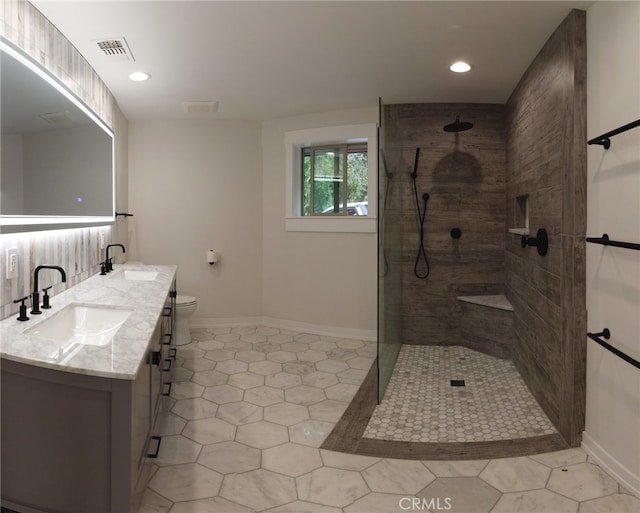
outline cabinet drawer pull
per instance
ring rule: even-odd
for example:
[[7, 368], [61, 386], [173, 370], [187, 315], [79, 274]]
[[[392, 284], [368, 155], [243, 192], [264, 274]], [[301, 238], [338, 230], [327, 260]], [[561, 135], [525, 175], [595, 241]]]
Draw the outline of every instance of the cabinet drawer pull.
[[170, 372], [171, 370], [172, 364], [174, 360], [172, 359], [165, 359], [165, 364], [169, 364], [165, 366], [167, 367], [166, 368], [162, 368], [163, 372]]
[[149, 441], [153, 440], [157, 440], [157, 445], [154, 453], [149, 453], [148, 452], [147, 457], [152, 458], [158, 458], [161, 442], [162, 437], [160, 436], [151, 436]]
[[164, 381], [163, 386], [168, 386], [168, 388], [163, 393], [164, 396], [170, 396], [171, 391], [172, 387], [172, 382], [165, 382]]
[[175, 359], [176, 357], [177, 352], [177, 348], [174, 347], [169, 350], [169, 357]]
[[162, 336], [166, 338], [165, 339], [162, 343], [164, 345], [171, 345], [172, 337], [172, 333], [166, 333]]

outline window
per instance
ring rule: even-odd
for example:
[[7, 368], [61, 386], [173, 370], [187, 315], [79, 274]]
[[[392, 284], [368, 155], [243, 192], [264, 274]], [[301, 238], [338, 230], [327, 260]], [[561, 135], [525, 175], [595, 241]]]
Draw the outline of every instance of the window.
[[301, 212], [303, 216], [316, 215], [323, 216], [368, 215], [368, 173], [367, 142], [349, 144], [305, 147], [301, 148], [301, 171], [302, 175]]
[[377, 124], [346, 125], [294, 131], [285, 133], [286, 191], [285, 227], [287, 231], [334, 232], [348, 232], [375, 233], [377, 226]]

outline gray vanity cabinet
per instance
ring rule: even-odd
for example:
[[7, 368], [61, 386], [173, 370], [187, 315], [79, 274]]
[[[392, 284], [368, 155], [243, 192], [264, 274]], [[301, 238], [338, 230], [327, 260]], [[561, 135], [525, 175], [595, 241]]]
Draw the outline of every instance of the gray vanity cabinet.
[[161, 323], [161, 329], [159, 341], [159, 350], [161, 354], [161, 361], [154, 374], [154, 392], [153, 403], [155, 408], [153, 417], [157, 419], [157, 414], [161, 411], [163, 403], [162, 398], [170, 395], [173, 379], [173, 367], [176, 355], [176, 351], [174, 334], [175, 318], [175, 301], [176, 295], [174, 282], [172, 289], [166, 299], [163, 311]]
[[[63, 372], [2, 359], [1, 380], [1, 482], [2, 504], [12, 510], [42, 512], [92, 512], [99, 513], [112, 511], [113, 493], [128, 496], [126, 483], [132, 475], [128, 464], [124, 466], [121, 456], [126, 447], [131, 447], [131, 423], [128, 437], [123, 439], [121, 434], [126, 431], [123, 416], [130, 412], [135, 382], [109, 379]], [[118, 440], [118, 451], [111, 451], [112, 444]], [[117, 470], [124, 471], [126, 475], [116, 476]], [[110, 489], [112, 483], [116, 490]]]
[[[131, 451], [125, 451], [124, 457], [129, 456], [130, 460], [132, 480], [130, 484], [131, 489], [128, 495], [132, 497], [132, 503], [137, 504], [143, 492], [150, 473], [151, 467], [148, 455], [154, 454], [159, 447], [159, 440], [151, 439], [154, 420], [155, 409], [153, 405], [154, 399], [154, 375], [160, 371], [157, 362], [154, 358], [158, 351], [158, 342], [161, 330], [159, 320], [149, 347], [146, 360], [140, 369], [134, 384], [131, 412], [123, 411], [122, 416], [130, 415], [132, 420], [131, 425]], [[127, 437], [125, 424], [122, 436]], [[128, 408], [125, 401], [124, 406]]]
[[129, 495], [134, 506], [138, 505], [147, 484], [153, 459], [157, 458], [161, 445], [161, 437], [157, 434], [159, 430], [156, 421], [162, 406], [162, 396], [169, 396], [172, 380], [172, 375], [171, 371], [175, 357], [175, 348], [172, 335], [175, 312], [174, 300], [175, 296], [175, 283], [165, 301], [163, 312], [157, 323], [149, 346], [146, 366], [141, 366], [135, 385], [134, 397], [135, 405], [131, 412], [133, 421], [132, 449], [130, 453], [133, 480], [131, 482], [132, 488]]
[[141, 363], [135, 380], [110, 378], [65, 372], [3, 359], [1, 371], [1, 449], [0, 460], [2, 505], [18, 512], [103, 513], [135, 513], [149, 478], [153, 456], [157, 453], [159, 438], [154, 436], [156, 429], [155, 420], [170, 378], [171, 344], [164, 343], [173, 318], [173, 304], [170, 292], [166, 305], [172, 308], [159, 317], [145, 358]]

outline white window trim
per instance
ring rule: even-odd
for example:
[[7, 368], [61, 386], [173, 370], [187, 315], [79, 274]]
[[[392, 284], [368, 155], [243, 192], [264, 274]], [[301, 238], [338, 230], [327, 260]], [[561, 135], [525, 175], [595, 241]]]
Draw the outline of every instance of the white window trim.
[[[286, 231], [375, 233], [377, 229], [377, 180], [378, 156], [377, 125], [373, 123], [318, 128], [286, 132], [285, 137], [286, 185], [286, 200], [285, 223]], [[301, 147], [317, 145], [353, 143], [367, 141], [368, 167], [368, 216], [303, 216], [300, 210], [301, 168]]]

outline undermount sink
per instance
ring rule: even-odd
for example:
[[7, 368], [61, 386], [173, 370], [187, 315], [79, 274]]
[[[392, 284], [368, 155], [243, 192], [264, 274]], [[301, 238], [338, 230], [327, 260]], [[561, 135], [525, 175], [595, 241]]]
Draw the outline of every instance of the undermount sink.
[[126, 308], [76, 303], [68, 305], [52, 316], [25, 331], [28, 334], [69, 343], [99, 346], [105, 345], [111, 341], [116, 333], [133, 311], [131, 308]]
[[158, 272], [156, 271], [130, 270], [124, 269], [116, 272], [110, 276], [113, 279], [138, 280], [136, 281], [149, 281], [154, 280], [158, 277]]

